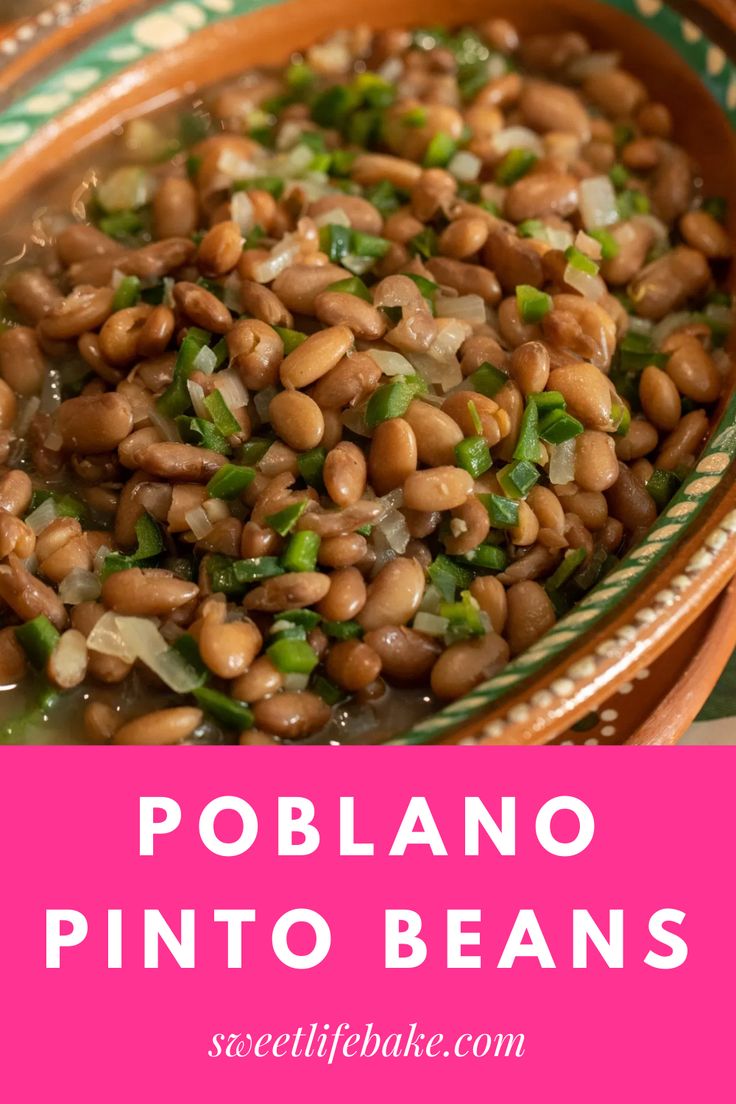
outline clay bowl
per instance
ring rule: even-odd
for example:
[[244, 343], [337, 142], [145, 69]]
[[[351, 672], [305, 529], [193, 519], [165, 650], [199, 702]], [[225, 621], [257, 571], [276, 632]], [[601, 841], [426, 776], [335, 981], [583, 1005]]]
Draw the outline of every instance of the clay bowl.
[[[44, 177], [129, 118], [258, 64], [282, 64], [290, 53], [348, 23], [366, 22], [378, 27], [470, 21], [495, 15], [508, 15], [522, 32], [578, 28], [599, 48], [619, 50], [625, 62], [673, 112], [679, 141], [696, 157], [710, 193], [729, 197], [732, 220], [736, 215], [736, 69], [730, 60], [736, 16], [731, 0], [687, 7], [687, 17], [660, 0], [454, 0], [356, 0], [343, 11], [331, 0], [196, 0], [129, 5], [126, 0], [75, 3], [71, 0], [15, 29], [0, 45], [0, 207], [7, 220], [24, 195]], [[706, 611], [736, 570], [736, 382], [714, 413], [711, 435], [699, 463], [641, 544], [567, 616], [500, 675], [422, 723], [395, 742], [419, 744], [443, 741], [538, 744], [565, 739], [572, 727], [648, 669], [695, 624], [699, 626], [677, 649], [679, 666], [703, 634]], [[724, 647], [706, 650], [700, 677], [713, 683], [724, 656]], [[613, 742], [625, 741], [642, 716], [613, 733]], [[668, 727], [669, 740], [677, 737], [682, 726]]]

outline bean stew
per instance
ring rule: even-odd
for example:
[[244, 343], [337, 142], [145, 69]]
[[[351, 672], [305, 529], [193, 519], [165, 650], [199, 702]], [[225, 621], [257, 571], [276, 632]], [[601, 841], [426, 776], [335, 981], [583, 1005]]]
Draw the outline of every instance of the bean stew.
[[520, 38], [509, 22], [495, 18], [474, 28], [340, 31], [276, 71], [253, 71], [187, 105], [133, 120], [45, 189], [6, 237], [0, 312], [0, 741], [85, 741], [123, 744], [381, 742], [491, 677], [537, 640], [641, 538], [697, 459], [731, 365], [725, 344], [734, 319], [726, 275], [731, 252], [723, 201], [707, 193], [689, 153], [678, 145], [670, 113], [613, 54], [595, 52], [578, 32]]

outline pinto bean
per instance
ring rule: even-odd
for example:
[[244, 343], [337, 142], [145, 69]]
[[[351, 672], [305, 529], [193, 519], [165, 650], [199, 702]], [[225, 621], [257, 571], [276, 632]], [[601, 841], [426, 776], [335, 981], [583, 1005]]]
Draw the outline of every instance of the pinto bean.
[[233, 679], [244, 674], [254, 661], [263, 643], [261, 634], [253, 621], [234, 621], [221, 624], [214, 618], [205, 618], [198, 640], [200, 654], [203, 662], [218, 678]]
[[463, 432], [453, 417], [429, 403], [418, 400], [413, 400], [405, 413], [404, 419], [414, 432], [419, 459], [424, 463], [434, 467], [454, 464], [455, 457], [454, 452], [455, 446], [463, 440]]
[[291, 314], [270, 288], [250, 280], [241, 280], [240, 294], [242, 308], [255, 318], [271, 326], [280, 326], [289, 328], [293, 327], [293, 318]]
[[101, 454], [116, 448], [133, 430], [133, 413], [127, 400], [121, 394], [106, 392], [98, 395], [81, 396], [64, 401], [58, 409], [56, 423], [65, 449], [84, 454]]
[[351, 169], [351, 178], [362, 186], [369, 186], [387, 180], [397, 188], [409, 190], [415, 185], [421, 176], [422, 170], [420, 166], [411, 161], [389, 155], [373, 153], [361, 153], [356, 158]]
[[[688, 334], [674, 333], [662, 345], [662, 351], [670, 354], [665, 371], [680, 393], [696, 402], [705, 404], [713, 402], [719, 397], [724, 383], [712, 359], [697, 338]], [[674, 421], [673, 424], [660, 426], [665, 429], [674, 429]]]
[[292, 351], [281, 364], [280, 373], [281, 383], [288, 389], [296, 389], [305, 387], [319, 379], [336, 366], [352, 347], [354, 338], [350, 329], [344, 325], [336, 325], [314, 333]]
[[578, 206], [578, 183], [575, 177], [562, 173], [550, 173], [539, 171], [522, 177], [508, 188], [504, 202], [504, 212], [506, 217], [517, 223], [527, 219], [548, 217], [554, 215], [565, 217], [573, 213]]
[[67, 624], [67, 615], [65, 609], [56, 592], [39, 580], [34, 578], [15, 554], [11, 553], [8, 557], [6, 564], [0, 565], [0, 597], [24, 621], [30, 620], [41, 614], [45, 615], [57, 629], [62, 630]]
[[6, 687], [19, 683], [24, 677], [28, 669], [28, 664], [26, 654], [16, 637], [14, 627], [0, 628], [0, 684]]
[[11, 275], [5, 283], [4, 290], [10, 304], [17, 309], [23, 318], [33, 325], [38, 323], [63, 300], [62, 294], [45, 272], [38, 268], [28, 268]]
[[450, 522], [449, 533], [445, 538], [445, 547], [450, 555], [463, 555], [477, 548], [487, 537], [490, 527], [490, 520], [488, 512], [479, 499], [474, 496], [470, 496], [465, 503], [452, 511], [452, 518]]
[[285, 738], [296, 739], [314, 734], [329, 721], [331, 713], [330, 708], [320, 697], [308, 691], [283, 691], [255, 702], [253, 711], [255, 721], [259, 728]]
[[138, 342], [140, 335], [152, 312], [152, 307], [144, 303], [139, 305], [117, 311], [110, 316], [100, 330], [99, 339], [101, 354], [107, 362], [115, 366], [131, 365], [138, 355]]
[[344, 292], [326, 290], [315, 296], [315, 314], [320, 321], [329, 326], [343, 324], [351, 329], [357, 339], [376, 340], [383, 336], [387, 327], [386, 318], [371, 304], [354, 295]]
[[255, 319], [241, 319], [229, 330], [226, 339], [232, 366], [236, 368], [246, 386], [254, 390], [260, 390], [274, 385], [277, 381], [279, 368], [283, 359], [284, 348], [282, 339], [272, 326]]
[[702, 209], [688, 212], [681, 217], [679, 225], [683, 237], [687, 244], [710, 259], [720, 259], [730, 257], [732, 253], [731, 243], [726, 229], [711, 215]]
[[110, 575], [104, 582], [102, 588], [102, 599], [105, 605], [116, 612], [134, 616], [161, 616], [172, 612], [197, 597], [200, 588], [194, 583], [178, 578], [166, 571], [149, 568], [129, 568]]
[[523, 122], [534, 130], [544, 133], [551, 132], [571, 133], [586, 142], [590, 134], [590, 122], [588, 114], [579, 96], [573, 91], [558, 84], [536, 80], [526, 80], [523, 86], [518, 106]]
[[435, 257], [428, 260], [427, 267], [435, 281], [442, 285], [452, 288], [462, 295], [477, 294], [493, 307], [499, 302], [501, 297], [500, 284], [494, 273], [482, 265], [468, 263], [448, 257]]
[[330, 589], [317, 607], [319, 613], [326, 619], [332, 621], [345, 621], [354, 619], [360, 612], [366, 603], [366, 586], [360, 571], [354, 566], [346, 566], [335, 571], [330, 577]]
[[501, 437], [501, 431], [498, 416], [499, 408], [495, 401], [480, 393], [468, 390], [455, 392], [447, 397], [442, 404], [441, 410], [456, 422], [464, 436], [472, 436], [478, 433], [474, 417], [474, 413], [481, 422], [481, 434], [491, 447], [497, 444]]
[[424, 571], [415, 560], [405, 557], [397, 557], [382, 568], [368, 587], [367, 599], [357, 619], [366, 631], [382, 628], [387, 625], [402, 625], [409, 621], [417, 611], [423, 595], [425, 582]]
[[308, 450], [319, 445], [324, 433], [324, 419], [320, 407], [307, 395], [298, 391], [285, 390], [277, 393], [269, 404], [269, 418], [277, 434], [290, 446], [298, 451]]
[[621, 522], [627, 530], [632, 531], [643, 526], [647, 527], [653, 523], [657, 514], [656, 504], [648, 492], [624, 464], [620, 464], [618, 479], [606, 492], [606, 498], [610, 514]]
[[484, 245], [488, 235], [488, 224], [486, 220], [481, 218], [458, 218], [447, 226], [439, 236], [439, 250], [442, 255], [459, 260], [469, 257], [478, 252]]
[[639, 397], [644, 414], [654, 426], [661, 430], [671, 431], [678, 424], [681, 416], [681, 402], [677, 387], [668, 374], [654, 365], [648, 365], [642, 373], [639, 382]]
[[240, 675], [232, 684], [232, 695], [237, 700], [252, 703], [274, 694], [282, 688], [284, 680], [282, 673], [278, 670], [267, 656], [263, 655], [256, 659], [245, 673]]
[[154, 235], [158, 239], [190, 237], [197, 229], [199, 218], [199, 203], [196, 188], [187, 178], [169, 177], [162, 182], [155, 194], [152, 202]]
[[6, 471], [0, 478], [0, 508], [10, 514], [17, 516], [26, 512], [30, 504], [33, 491], [33, 486], [30, 478], [26, 472], [20, 469]]
[[339, 266], [331, 264], [319, 265], [311, 265], [296, 263], [288, 267], [275, 278], [272, 284], [272, 290], [287, 309], [295, 313], [310, 315], [314, 314], [316, 296], [331, 284], [350, 277], [351, 273]]
[[0, 333], [0, 377], [17, 395], [30, 396], [40, 392], [46, 373], [44, 357], [34, 330], [24, 326], [14, 326]]
[[347, 640], [333, 644], [328, 654], [326, 668], [328, 676], [351, 694], [364, 689], [377, 679], [381, 670], [381, 660], [379, 654], [366, 643], [356, 640]]
[[449, 510], [461, 506], [473, 491], [473, 481], [469, 473], [462, 469], [448, 466], [438, 466], [411, 473], [404, 482], [404, 503], [407, 508], [420, 511]]
[[187, 281], [178, 281], [174, 286], [173, 293], [174, 301], [179, 308], [194, 325], [215, 333], [224, 334], [229, 330], [233, 322], [231, 313], [225, 305], [212, 293], [205, 288]]
[[86, 331], [95, 329], [103, 323], [111, 313], [114, 295], [113, 289], [109, 288], [79, 285], [65, 298], [57, 302], [44, 316], [39, 325], [39, 334], [56, 341], [62, 341], [77, 337]]
[[0, 430], [10, 430], [15, 422], [17, 410], [17, 401], [14, 393], [4, 379], [0, 379]]
[[362, 497], [365, 490], [367, 478], [367, 469], [365, 457], [361, 449], [351, 442], [341, 441], [328, 452], [323, 469], [323, 478], [328, 495], [339, 506], [345, 507], [356, 502]]
[[429, 672], [441, 650], [441, 644], [434, 638], [410, 628], [393, 624], [389, 624], [366, 632], [364, 642], [377, 653], [381, 661], [383, 676], [391, 681], [400, 685], [414, 684], [424, 679]]
[[599, 369], [590, 364], [580, 362], [553, 369], [549, 376], [548, 386], [550, 390], [559, 391], [564, 396], [568, 410], [588, 427], [601, 430], [610, 429], [612, 425], [611, 405], [612, 397], [607, 379]]
[[381, 371], [373, 357], [366, 353], [356, 352], [351, 355], [343, 357], [334, 368], [318, 379], [311, 392], [311, 396], [323, 410], [333, 410], [356, 405], [363, 401], [378, 387], [381, 377]]
[[514, 228], [499, 220], [489, 228], [486, 243], [483, 250], [483, 261], [495, 273], [505, 292], [514, 292], [518, 284], [528, 284], [535, 287], [541, 287], [544, 280], [544, 272], [541, 256], [537, 247], [531, 239], [518, 238]]
[[428, 222], [440, 209], [446, 209], [456, 194], [457, 188], [457, 182], [453, 176], [445, 170], [440, 168], [430, 168], [424, 170], [411, 190], [410, 201], [412, 213], [422, 222]]
[[528, 580], [516, 583], [507, 590], [508, 610], [506, 628], [506, 634], [512, 656], [518, 655], [529, 647], [554, 625], [556, 619], [553, 606], [543, 587], [535, 581]]
[[140, 468], [152, 475], [171, 480], [187, 482], [202, 482], [210, 479], [225, 461], [225, 457], [208, 449], [176, 442], [164, 441], [149, 445], [143, 452], [139, 459]]
[[603, 492], [611, 487], [618, 477], [618, 466], [613, 438], [609, 435], [595, 430], [585, 430], [576, 440], [575, 469], [575, 481], [582, 490]]
[[175, 317], [170, 308], [159, 304], [151, 310], [148, 316], [144, 318], [137, 337], [136, 352], [139, 356], [150, 357], [159, 357], [167, 348], [173, 335], [175, 324]]
[[678, 309], [707, 286], [710, 279], [710, 270], [702, 254], [686, 246], [678, 246], [649, 263], [631, 282], [629, 292], [636, 314], [644, 318], [657, 320]]
[[550, 371], [550, 359], [548, 350], [541, 341], [529, 341], [520, 345], [513, 351], [510, 362], [510, 374], [519, 387], [524, 396], [543, 391], [547, 385]]
[[505, 640], [493, 631], [469, 641], [463, 641], [450, 645], [440, 656], [431, 671], [431, 686], [434, 693], [442, 700], [454, 700], [467, 693], [482, 682], [490, 678], [505, 666], [509, 657], [509, 648]]
[[631, 422], [628, 432], [625, 436], [616, 438], [615, 449], [617, 457], [622, 460], [633, 460], [647, 455], [656, 447], [658, 440], [658, 433], [654, 426], [643, 418], [634, 418]]
[[321, 565], [334, 568], [348, 567], [358, 563], [364, 558], [368, 547], [365, 537], [357, 533], [353, 533], [344, 535], [324, 538], [319, 546], [318, 561]]
[[704, 410], [697, 410], [684, 415], [679, 424], [665, 440], [657, 457], [656, 466], [668, 470], [675, 470], [681, 464], [697, 454], [708, 431], [708, 420]]
[[284, 611], [293, 608], [302, 608], [316, 604], [326, 595], [330, 587], [330, 580], [327, 575], [316, 572], [299, 572], [286, 574], [268, 579], [260, 586], [253, 589], [246, 596], [244, 603], [246, 609], [274, 612]]
[[631, 74], [618, 68], [610, 68], [598, 72], [589, 74], [583, 82], [583, 93], [606, 115], [614, 119], [631, 118], [647, 99], [647, 93], [643, 84]]
[[157, 710], [143, 715], [122, 725], [113, 735], [113, 743], [123, 745], [168, 745], [179, 744], [193, 733], [203, 720], [203, 712], [198, 708], [181, 706], [168, 709]]

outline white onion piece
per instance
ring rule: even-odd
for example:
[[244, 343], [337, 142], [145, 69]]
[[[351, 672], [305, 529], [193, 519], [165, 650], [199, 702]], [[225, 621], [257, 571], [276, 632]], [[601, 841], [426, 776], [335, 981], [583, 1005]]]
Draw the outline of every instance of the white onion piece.
[[269, 422], [269, 410], [270, 402], [277, 393], [277, 389], [272, 386], [263, 389], [255, 393], [254, 400], [254, 404], [260, 420], [265, 423]]
[[654, 326], [651, 332], [651, 337], [655, 348], [661, 347], [662, 343], [675, 331], [693, 321], [693, 313], [689, 311], [677, 311], [666, 316]]
[[44, 529], [56, 519], [57, 515], [57, 509], [53, 498], [48, 498], [43, 502], [26, 517], [25, 522], [33, 531], [37, 535], [44, 531]]
[[596, 240], [581, 230], [577, 234], [575, 238], [574, 245], [583, 253], [595, 261], [600, 261], [602, 254], [601, 244]]
[[543, 154], [543, 145], [537, 133], [529, 128], [521, 126], [511, 126], [498, 131], [491, 137], [491, 143], [496, 153], [502, 155], [513, 149], [522, 149], [527, 150], [539, 156]]
[[587, 273], [576, 267], [572, 264], [568, 263], [565, 268], [563, 275], [565, 283], [577, 290], [580, 294], [593, 301], [598, 301], [606, 294], [607, 288], [600, 276]]
[[445, 394], [464, 380], [459, 362], [456, 356], [448, 357], [443, 363], [426, 354], [414, 353], [411, 357], [411, 361], [416, 371], [425, 381], [439, 386]]
[[203, 506], [197, 506], [185, 514], [185, 520], [191, 531], [197, 540], [200, 540], [207, 536], [212, 530], [213, 526], [207, 513]]
[[564, 252], [569, 246], [573, 244], [573, 237], [570, 232], [562, 228], [550, 227], [546, 227], [543, 235], [542, 240], [546, 240], [550, 247]]
[[254, 161], [244, 159], [229, 148], [224, 148], [219, 156], [217, 163], [217, 170], [231, 181], [236, 180], [246, 180], [257, 176], [259, 171]]
[[113, 268], [110, 283], [113, 290], [117, 290], [117, 289], [125, 278], [125, 274], [118, 268]]
[[360, 436], [367, 437], [372, 437], [372, 431], [368, 427], [365, 420], [365, 407], [348, 409], [343, 412], [341, 420], [345, 428]]
[[355, 275], [364, 275], [374, 264], [377, 258], [368, 256], [359, 256], [347, 253], [342, 257], [342, 266], [347, 269]]
[[156, 191], [157, 184], [152, 175], [139, 166], [129, 165], [114, 170], [96, 189], [96, 198], [107, 213], [130, 210], [136, 210], [149, 203]]
[[410, 375], [414, 374], [414, 369], [411, 363], [400, 353], [387, 350], [368, 349], [367, 351], [372, 358], [379, 367], [383, 375], [390, 377], [401, 375]]
[[579, 187], [579, 208], [584, 227], [588, 230], [612, 225], [620, 220], [616, 203], [616, 197], [612, 182], [607, 175], [600, 175], [582, 180]]
[[436, 317], [458, 319], [471, 325], [478, 324], [485, 324], [486, 316], [484, 300], [477, 294], [468, 294], [452, 298], [438, 295], [435, 300]]
[[137, 653], [134, 643], [123, 631], [118, 622], [129, 621], [138, 619], [118, 617], [114, 612], [108, 611], [101, 617], [87, 637], [87, 645], [89, 650], [122, 659], [127, 662], [132, 663], [136, 659]]
[[196, 415], [201, 418], [207, 419], [209, 416], [209, 412], [205, 404], [205, 398], [204, 391], [201, 385], [190, 378], [187, 382], [187, 387]]
[[381, 509], [380, 518], [387, 516], [390, 512], [400, 509], [403, 505], [403, 501], [404, 497], [402, 488], [397, 488], [383, 496], [377, 500]]
[[40, 398], [37, 396], [32, 396], [20, 402], [20, 412], [16, 422], [16, 431], [19, 437], [23, 437], [27, 432], [40, 406]]
[[574, 481], [576, 446], [576, 438], [555, 445], [551, 444], [547, 446], [550, 453], [549, 469], [548, 473], [550, 481], [553, 485], [562, 485]]
[[303, 129], [301, 123], [294, 120], [286, 120], [280, 127], [276, 141], [276, 149], [281, 152], [289, 151], [300, 142]]
[[472, 182], [478, 179], [482, 164], [481, 159], [469, 151], [465, 150], [461, 150], [454, 155], [447, 166], [448, 171], [459, 180], [466, 182]]
[[181, 442], [181, 438], [177, 427], [174, 421], [163, 415], [159, 412], [153, 403], [148, 411], [147, 416], [150, 422], [161, 434], [163, 439], [176, 442]]
[[222, 499], [208, 499], [201, 505], [209, 520], [213, 525], [217, 522], [225, 519], [230, 516], [230, 511], [226, 502]]
[[326, 211], [315, 217], [314, 221], [316, 226], [321, 227], [329, 225], [338, 225], [349, 228], [351, 225], [350, 221], [344, 209], [336, 207]]
[[472, 328], [463, 320], [454, 317], [446, 319], [438, 319], [435, 331], [435, 336], [427, 352], [430, 357], [440, 361], [454, 356], [464, 342], [472, 333]]
[[175, 307], [175, 303], [173, 295], [174, 286], [176, 281], [171, 277], [164, 277], [163, 282], [163, 294], [162, 305], [166, 306], [172, 309]]
[[652, 334], [653, 324], [650, 320], [636, 317], [637, 316], [629, 316], [628, 325], [628, 331], [646, 335]]
[[107, 556], [111, 553], [112, 549], [105, 545], [101, 545], [98, 549], [94, 556], [92, 566], [93, 570], [96, 574], [100, 574]]
[[249, 394], [236, 370], [231, 367], [218, 373], [214, 379], [215, 388], [219, 390], [228, 407], [232, 411], [247, 406], [249, 399]]
[[294, 234], [287, 234], [270, 252], [268, 257], [253, 267], [253, 278], [260, 283], [268, 283], [292, 264], [300, 250], [300, 244]]
[[46, 436], [44, 439], [44, 447], [50, 450], [56, 452], [60, 451], [63, 445], [63, 438], [57, 429], [52, 429]]
[[61, 600], [65, 605], [77, 605], [83, 602], [95, 600], [101, 594], [101, 583], [97, 575], [90, 571], [80, 568], [74, 568], [61, 582], [58, 593]]
[[494, 204], [500, 209], [503, 209], [504, 202], [507, 188], [494, 182], [482, 183], [480, 188], [481, 198], [485, 201]]
[[440, 606], [445, 599], [437, 587], [433, 584], [429, 584], [425, 589], [423, 597], [419, 607], [420, 612], [434, 613], [438, 613]]
[[306, 171], [314, 159], [314, 152], [311, 148], [304, 144], [298, 144], [287, 155], [285, 163], [287, 175], [293, 176], [297, 176]]
[[239, 190], [233, 194], [230, 205], [232, 219], [238, 226], [242, 234], [246, 234], [253, 229], [255, 221], [255, 215], [253, 205], [250, 197], [247, 191], [243, 190]]
[[419, 611], [415, 616], [412, 627], [416, 630], [431, 636], [443, 636], [449, 627], [449, 619], [430, 612]]
[[310, 675], [306, 674], [294, 672], [289, 672], [284, 675], [283, 682], [284, 689], [287, 691], [299, 691], [304, 690], [308, 687]]
[[395, 84], [403, 74], [404, 66], [402, 61], [399, 57], [392, 56], [385, 61], [377, 71], [379, 76], [390, 83]]
[[397, 553], [404, 553], [411, 538], [405, 517], [399, 510], [392, 510], [379, 522], [374, 533], [380, 532], [393, 551]]
[[729, 306], [721, 304], [710, 304], [705, 309], [705, 315], [707, 319], [724, 328], [732, 328], [734, 320], [734, 314], [733, 309]]
[[139, 658], [174, 692], [182, 694], [188, 693], [200, 685], [200, 676], [176, 650], [167, 647], [165, 651], [152, 652], [149, 656], [142, 654]]

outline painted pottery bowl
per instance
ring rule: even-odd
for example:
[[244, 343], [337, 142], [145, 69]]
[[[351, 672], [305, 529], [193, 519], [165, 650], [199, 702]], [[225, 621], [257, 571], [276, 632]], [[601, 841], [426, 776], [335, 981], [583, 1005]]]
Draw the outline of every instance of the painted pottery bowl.
[[[731, 219], [736, 215], [736, 68], [728, 24], [736, 24], [733, 6], [716, 0], [686, 12], [657, 0], [553, 0], [457, 0], [449, 9], [444, 0], [358, 0], [343, 9], [332, 0], [180, 0], [130, 5], [126, 0], [66, 1], [13, 28], [0, 43], [0, 204], [6, 220], [23, 195], [40, 180], [125, 120], [259, 64], [276, 64], [338, 27], [363, 21], [376, 27], [468, 21], [507, 14], [522, 32], [578, 28], [596, 48], [620, 51], [624, 62], [672, 112], [679, 142], [696, 157], [709, 193], [730, 197]], [[736, 383], [733, 379], [713, 416], [711, 435], [696, 466], [642, 541], [566, 616], [499, 675], [422, 722], [393, 742], [417, 744], [445, 741], [533, 744], [564, 740], [571, 727], [627, 687], [693, 626], [736, 571]], [[626, 740], [627, 730], [614, 728], [605, 742]], [[677, 655], [686, 656], [689, 644], [680, 644]]]

